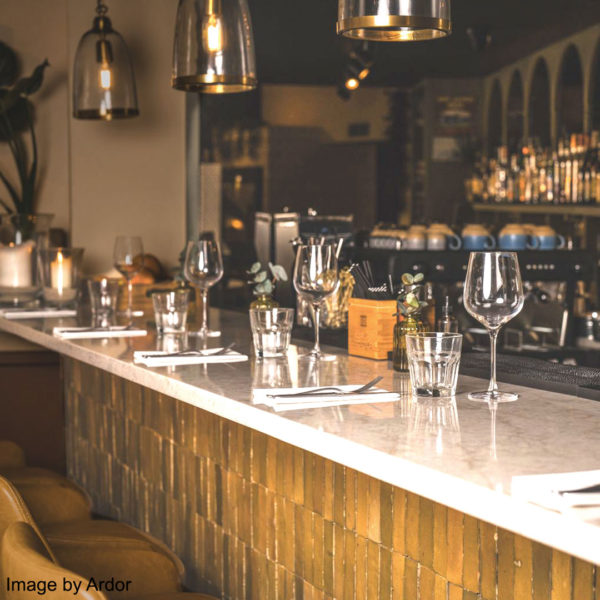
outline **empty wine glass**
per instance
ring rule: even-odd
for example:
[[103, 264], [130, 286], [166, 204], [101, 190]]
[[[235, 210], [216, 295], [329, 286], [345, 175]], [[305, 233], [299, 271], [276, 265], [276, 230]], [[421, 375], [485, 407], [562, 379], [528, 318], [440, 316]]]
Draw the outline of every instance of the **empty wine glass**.
[[116, 238], [114, 247], [113, 258], [115, 268], [125, 277], [127, 282], [128, 296], [127, 310], [123, 313], [130, 319], [134, 316], [142, 316], [144, 311], [133, 311], [132, 286], [132, 280], [134, 276], [143, 266], [143, 245], [141, 237], [137, 236], [120, 236]]
[[203, 304], [202, 324], [199, 332], [190, 332], [190, 335], [197, 335], [204, 338], [209, 337], [219, 337], [222, 332], [210, 330], [208, 326], [208, 289], [217, 283], [223, 277], [223, 266], [221, 252], [218, 243], [213, 240], [188, 241], [184, 265], [184, 276], [191, 284], [198, 288], [202, 296]]
[[490, 335], [491, 347], [491, 375], [487, 391], [469, 393], [470, 400], [492, 403], [516, 401], [519, 394], [499, 391], [496, 380], [496, 342], [501, 327], [517, 315], [523, 307], [524, 296], [517, 254], [510, 252], [472, 252], [470, 256], [463, 297], [465, 309], [477, 320], [487, 328]]
[[312, 351], [304, 356], [319, 360], [334, 358], [321, 352], [319, 344], [319, 333], [321, 304], [325, 299], [336, 291], [339, 282], [338, 273], [338, 266], [335, 248], [333, 245], [301, 245], [297, 249], [293, 281], [296, 292], [311, 305], [313, 312], [313, 317], [315, 336], [315, 343]]

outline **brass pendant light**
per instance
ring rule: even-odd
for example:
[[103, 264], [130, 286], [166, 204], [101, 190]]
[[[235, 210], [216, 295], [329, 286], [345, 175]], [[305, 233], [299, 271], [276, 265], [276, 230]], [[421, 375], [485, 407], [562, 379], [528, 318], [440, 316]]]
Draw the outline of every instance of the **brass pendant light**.
[[257, 86], [253, 34], [249, 8], [246, 0], [179, 0], [177, 12], [174, 44], [172, 86], [178, 90], [216, 94], [250, 91]]
[[337, 34], [352, 38], [373, 41], [385, 41], [394, 42], [431, 40], [449, 35], [451, 30], [450, 0], [339, 0], [338, 9]]
[[96, 15], [91, 29], [84, 34], [79, 43], [75, 56], [73, 78], [73, 116], [78, 119], [107, 120], [135, 117], [139, 114], [135, 81], [132, 64], [128, 49], [121, 35], [113, 29], [111, 21], [106, 15], [108, 9], [101, 1], [97, 0]]

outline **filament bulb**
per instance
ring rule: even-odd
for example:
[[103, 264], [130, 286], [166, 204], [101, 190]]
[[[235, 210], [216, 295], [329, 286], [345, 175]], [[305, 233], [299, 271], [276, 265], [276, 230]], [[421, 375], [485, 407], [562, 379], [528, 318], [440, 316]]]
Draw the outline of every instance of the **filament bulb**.
[[206, 52], [216, 53], [223, 51], [223, 30], [221, 17], [217, 14], [211, 14], [204, 17], [202, 37]]
[[106, 64], [101, 67], [99, 74], [100, 83], [100, 87], [105, 90], [110, 90], [112, 86], [112, 72], [108, 65]]

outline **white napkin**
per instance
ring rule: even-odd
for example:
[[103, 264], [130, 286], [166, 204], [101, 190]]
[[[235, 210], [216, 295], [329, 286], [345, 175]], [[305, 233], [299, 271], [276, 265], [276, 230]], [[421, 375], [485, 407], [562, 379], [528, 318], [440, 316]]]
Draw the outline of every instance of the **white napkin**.
[[[281, 388], [253, 389], [253, 404], [264, 404], [271, 407], [277, 412], [311, 408], [316, 408], [356, 404], [365, 404], [398, 401], [399, 395], [395, 392], [388, 392], [375, 387], [363, 394], [331, 395], [324, 393], [292, 398], [277, 396], [277, 394], [285, 394], [298, 393], [318, 389], [314, 387], [305, 388]], [[360, 384], [335, 386], [345, 392], [354, 390], [360, 387]]]
[[237, 352], [233, 350], [229, 350], [226, 354], [213, 355], [223, 349], [221, 348], [211, 348], [204, 350], [200, 350], [201, 354], [174, 356], [165, 356], [168, 352], [158, 351], [138, 351], [134, 352], [134, 362], [149, 367], [155, 367], [202, 364], [243, 362], [248, 360], [248, 356]]
[[7, 309], [0, 309], [0, 316], [9, 319], [22, 319], [45, 318], [73, 317], [77, 315], [77, 311], [74, 309], [59, 309], [49, 308], [29, 309], [9, 308]]
[[147, 335], [147, 331], [140, 329], [130, 329], [125, 326], [112, 326], [106, 329], [86, 327], [53, 327], [53, 335], [65, 339], [87, 339], [117, 337], [138, 337]]
[[512, 495], [554, 510], [561, 511], [569, 508], [591, 506], [600, 506], [600, 493], [591, 492], [577, 493], [571, 492], [562, 494], [558, 492], [578, 489], [600, 484], [600, 470], [590, 470], [592, 471], [569, 472], [565, 473], [524, 476], [516, 476], [512, 477], [511, 489]]

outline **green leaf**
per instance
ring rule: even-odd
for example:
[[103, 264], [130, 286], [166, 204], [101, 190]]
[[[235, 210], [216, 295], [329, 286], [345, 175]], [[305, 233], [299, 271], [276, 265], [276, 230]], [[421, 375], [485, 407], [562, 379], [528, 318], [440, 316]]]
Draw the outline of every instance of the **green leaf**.
[[255, 275], [254, 280], [256, 283], [260, 283], [265, 281], [267, 278], [267, 272], [265, 271], [261, 271]]
[[249, 271], [251, 274], [255, 274], [256, 273], [260, 270], [261, 266], [261, 263], [259, 262], [255, 262], [251, 267]]
[[44, 70], [50, 65], [47, 59], [35, 68], [31, 76], [19, 80], [15, 85], [13, 89], [17, 91], [21, 95], [28, 96], [38, 91], [43, 83]]
[[406, 304], [412, 307], [417, 308], [419, 307], [419, 301], [415, 294], [411, 292], [411, 293], [407, 294], [406, 300]]
[[420, 301], [420, 303], [419, 303], [421, 308], [425, 308], [429, 306], [428, 302], [424, 301]]
[[423, 273], [419, 273], [415, 275], [413, 279], [413, 283], [418, 283], [424, 280], [424, 276]]
[[271, 294], [273, 291], [273, 286], [270, 280], [267, 279], [263, 284], [265, 291], [264, 293], [269, 294]]
[[254, 293], [255, 295], [259, 295], [267, 293], [266, 291], [266, 287], [264, 283], [260, 283], [256, 285], [254, 289]]
[[412, 275], [409, 273], [404, 273], [401, 278], [402, 283], [405, 285], [409, 285], [413, 284], [414, 279]]
[[280, 265], [274, 265], [269, 262], [269, 267], [274, 277], [279, 280], [284, 281], [288, 281], [288, 277], [284, 267]]

